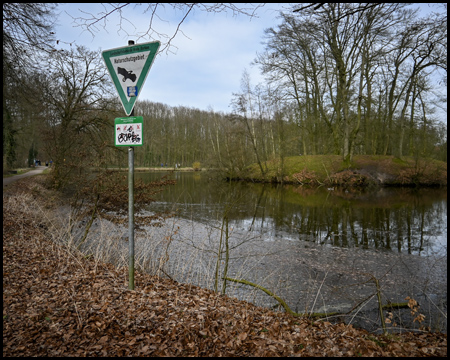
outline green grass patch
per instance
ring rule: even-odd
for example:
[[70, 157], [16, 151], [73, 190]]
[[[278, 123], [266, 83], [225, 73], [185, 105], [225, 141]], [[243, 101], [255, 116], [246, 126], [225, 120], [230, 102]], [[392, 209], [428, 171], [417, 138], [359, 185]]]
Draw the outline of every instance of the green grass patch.
[[[19, 169], [5, 170], [4, 169], [3, 176], [4, 178], [9, 177], [10, 177], [26, 173], [34, 169], [30, 168], [17, 168]], [[16, 173], [11, 173], [8, 171], [16, 171]]]
[[253, 164], [244, 169], [240, 177], [246, 180], [262, 182], [282, 182], [305, 185], [334, 185], [365, 186], [376, 184], [411, 186], [413, 185], [436, 186], [447, 186], [447, 163], [431, 159], [417, 159], [413, 157], [404, 157], [400, 159], [393, 156], [373, 155], [355, 155], [349, 165], [345, 163], [340, 155], [307, 155], [287, 157], [284, 159], [283, 170], [279, 159], [266, 161], [267, 171], [263, 178], [258, 164]]

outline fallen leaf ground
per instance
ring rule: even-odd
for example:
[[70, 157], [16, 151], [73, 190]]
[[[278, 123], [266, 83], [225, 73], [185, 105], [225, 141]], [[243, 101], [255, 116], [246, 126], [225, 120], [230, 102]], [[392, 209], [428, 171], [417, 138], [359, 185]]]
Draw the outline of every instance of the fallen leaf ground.
[[366, 331], [342, 324], [334, 325], [326, 321], [314, 321], [263, 308], [198, 287], [144, 274], [136, 274], [136, 290], [127, 289], [128, 271], [84, 256], [52, 241], [46, 224], [33, 209], [36, 196], [30, 187], [18, 187], [18, 191], [3, 196], [3, 356], [384, 356], [447, 356], [447, 335], [438, 333], [406, 333], [384, 336], [371, 334]]

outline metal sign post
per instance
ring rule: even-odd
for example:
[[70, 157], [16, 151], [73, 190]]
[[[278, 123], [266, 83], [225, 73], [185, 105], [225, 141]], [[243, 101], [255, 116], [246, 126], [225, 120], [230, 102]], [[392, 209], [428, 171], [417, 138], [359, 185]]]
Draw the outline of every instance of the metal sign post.
[[135, 268], [134, 264], [135, 262], [134, 247], [134, 147], [130, 146], [128, 149], [129, 175], [128, 179], [129, 195], [129, 285], [129, 289], [134, 290], [134, 272]]
[[116, 118], [114, 122], [115, 130], [115, 146], [128, 146], [128, 164], [129, 172], [128, 177], [129, 199], [129, 237], [129, 289], [134, 290], [134, 262], [135, 258], [134, 253], [134, 147], [143, 145], [143, 116], [133, 116], [134, 109], [129, 117]]
[[[128, 149], [129, 177], [128, 175], [129, 198], [129, 284], [128, 286], [130, 290], [134, 290], [134, 274], [135, 270], [134, 239], [134, 147], [130, 146]], [[134, 41], [129, 39], [128, 44], [130, 46], [134, 45]], [[134, 117], [134, 110], [133, 108], [130, 115]]]
[[121, 102], [128, 118], [115, 118], [115, 146], [128, 146], [128, 162], [129, 172], [128, 176], [129, 198], [129, 238], [129, 289], [134, 290], [135, 255], [134, 254], [134, 146], [143, 146], [143, 117], [134, 117], [134, 106], [137, 99], [160, 46], [160, 41], [135, 45], [133, 40], [128, 40], [128, 46], [103, 51], [102, 56], [108, 71], [115, 86]]

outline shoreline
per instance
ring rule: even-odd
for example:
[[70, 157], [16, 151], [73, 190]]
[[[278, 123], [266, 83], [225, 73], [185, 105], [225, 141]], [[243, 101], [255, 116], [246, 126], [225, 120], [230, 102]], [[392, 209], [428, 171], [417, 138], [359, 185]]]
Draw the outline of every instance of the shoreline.
[[[189, 172], [198, 171], [205, 172], [221, 170], [224, 179], [231, 181], [240, 181], [279, 184], [289, 184], [315, 188], [323, 186], [332, 187], [336, 186], [351, 189], [367, 189], [381, 187], [447, 187], [447, 163], [431, 159], [417, 159], [405, 156], [401, 159], [392, 156], [370, 155], [355, 155], [350, 164], [345, 164], [340, 155], [304, 155], [298, 156], [286, 157], [282, 166], [278, 160], [269, 160], [261, 164], [266, 171], [262, 176], [260, 166], [254, 164], [234, 173], [226, 169], [208, 168], [195, 169], [191, 167], [135, 167], [135, 172], [156, 171], [172, 171]], [[128, 171], [128, 167], [120, 168], [108, 168], [114, 171]]]
[[[195, 169], [191, 167], [176, 168], [172, 167], [134, 167], [134, 171], [136, 172], [155, 171], [174, 171], [187, 172], [210, 171], [214, 171], [214, 169], [208, 169], [204, 168], [200, 169]], [[128, 172], [128, 167], [119, 168], [113, 167], [108, 167], [107, 170]]]

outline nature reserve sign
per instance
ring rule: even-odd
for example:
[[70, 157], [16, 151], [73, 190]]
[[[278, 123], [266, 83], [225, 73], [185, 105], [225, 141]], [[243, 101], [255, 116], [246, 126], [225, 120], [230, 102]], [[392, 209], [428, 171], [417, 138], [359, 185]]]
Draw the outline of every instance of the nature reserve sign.
[[160, 46], [160, 41], [152, 42], [106, 50], [102, 52], [102, 57], [118, 93], [119, 97], [125, 111], [126, 115], [130, 115], [136, 102]]
[[102, 57], [115, 86], [127, 117], [119, 118], [115, 118], [115, 146], [128, 146], [128, 186], [129, 190], [128, 215], [129, 231], [128, 235], [129, 251], [129, 289], [134, 290], [134, 266], [135, 262], [134, 249], [134, 146], [143, 146], [143, 116], [130, 116], [130, 114], [134, 115], [133, 109], [160, 46], [159, 41], [134, 45], [134, 41], [128, 40], [128, 46], [107, 50], [102, 52]]
[[138, 116], [136, 117], [124, 117], [115, 119], [115, 146], [143, 146], [143, 116]]

